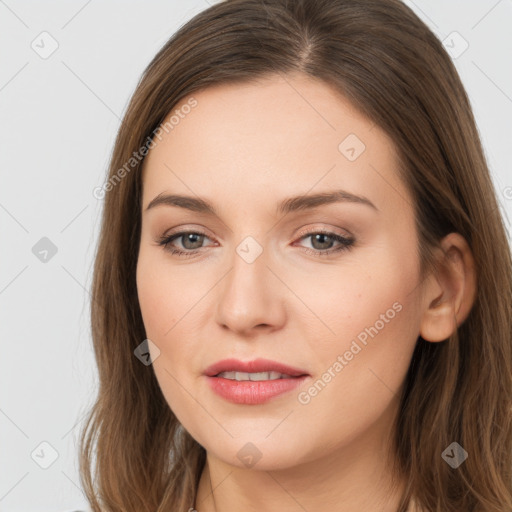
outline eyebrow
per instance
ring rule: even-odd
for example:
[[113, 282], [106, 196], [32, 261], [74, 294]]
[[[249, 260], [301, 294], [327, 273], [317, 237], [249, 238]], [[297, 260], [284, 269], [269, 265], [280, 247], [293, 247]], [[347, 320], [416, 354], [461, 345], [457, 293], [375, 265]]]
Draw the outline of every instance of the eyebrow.
[[[288, 198], [279, 203], [276, 210], [277, 214], [287, 214], [293, 212], [311, 209], [324, 205], [341, 202], [360, 204], [368, 206], [376, 211], [380, 211], [369, 199], [363, 196], [356, 195], [343, 190], [334, 190], [315, 194], [296, 196]], [[212, 204], [201, 198], [175, 194], [169, 194], [161, 193], [152, 200], [146, 208], [145, 211], [160, 205], [179, 207], [199, 213], [203, 213], [218, 216], [218, 212]]]

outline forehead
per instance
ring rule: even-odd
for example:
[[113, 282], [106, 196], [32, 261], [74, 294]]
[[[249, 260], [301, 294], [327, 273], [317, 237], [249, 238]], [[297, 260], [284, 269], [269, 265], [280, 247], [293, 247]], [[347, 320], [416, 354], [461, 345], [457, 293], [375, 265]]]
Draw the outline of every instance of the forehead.
[[398, 200], [408, 195], [397, 175], [398, 160], [392, 140], [376, 125], [358, 112], [346, 98], [325, 83], [300, 74], [290, 75], [277, 75], [250, 83], [222, 84], [207, 88], [191, 95], [197, 103], [193, 108], [182, 109], [190, 98], [186, 98], [174, 107], [167, 120], [174, 116], [172, 121], [147, 155], [143, 165], [144, 207], [155, 196], [164, 191], [199, 195], [213, 199], [237, 198], [239, 203], [278, 199], [285, 196], [341, 187], [353, 193], [363, 193], [379, 206], [392, 198]]

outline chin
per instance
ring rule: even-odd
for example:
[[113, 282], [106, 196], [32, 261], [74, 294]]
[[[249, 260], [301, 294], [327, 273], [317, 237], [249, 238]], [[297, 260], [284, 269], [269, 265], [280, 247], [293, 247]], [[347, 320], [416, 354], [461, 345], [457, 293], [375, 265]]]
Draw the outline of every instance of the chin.
[[[277, 437], [273, 440], [267, 439], [262, 441], [250, 440], [248, 436], [243, 436], [243, 439], [231, 439], [221, 443], [217, 442], [202, 444], [209, 454], [229, 465], [242, 469], [261, 471], [270, 471], [287, 469], [298, 465], [307, 461], [307, 453], [298, 453], [297, 443], [301, 448], [305, 448], [303, 441], [293, 442], [289, 439], [287, 444]], [[209, 446], [215, 448], [210, 450]]]

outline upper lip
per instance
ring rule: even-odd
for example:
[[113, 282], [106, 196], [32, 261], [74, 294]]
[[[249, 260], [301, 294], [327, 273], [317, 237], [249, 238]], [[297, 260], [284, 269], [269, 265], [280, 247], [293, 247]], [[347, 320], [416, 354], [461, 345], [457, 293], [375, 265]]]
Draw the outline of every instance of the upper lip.
[[233, 371], [253, 373], [274, 371], [294, 377], [305, 375], [309, 375], [306, 371], [296, 368], [271, 360], [261, 358], [246, 362], [234, 359], [225, 359], [217, 362], [210, 366], [205, 370], [204, 374], [208, 376], [214, 376], [222, 372], [229, 371]]

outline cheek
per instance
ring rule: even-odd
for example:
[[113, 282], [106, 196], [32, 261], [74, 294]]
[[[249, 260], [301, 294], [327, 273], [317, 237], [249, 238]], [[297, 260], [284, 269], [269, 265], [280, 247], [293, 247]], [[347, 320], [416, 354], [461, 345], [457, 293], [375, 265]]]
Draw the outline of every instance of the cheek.
[[[419, 267], [416, 262], [403, 247], [396, 248], [390, 243], [380, 245], [381, 250], [372, 250], [346, 259], [342, 267], [332, 267], [328, 273], [316, 276], [316, 293], [312, 292], [313, 279], [295, 283], [297, 294], [306, 297], [308, 306], [317, 315], [310, 315], [301, 330], [308, 345], [308, 351], [312, 356], [312, 366], [321, 381], [317, 387], [325, 397], [317, 401], [343, 400], [350, 400], [355, 408], [372, 400], [390, 400], [403, 382], [419, 332], [419, 314], [417, 288]], [[329, 389], [324, 392], [323, 382]], [[345, 394], [348, 389], [352, 398]]]
[[[180, 382], [187, 377], [187, 372], [193, 372], [198, 349], [194, 341], [202, 338], [199, 333], [202, 323], [197, 319], [203, 317], [205, 300], [200, 300], [204, 295], [204, 287], [200, 286], [198, 281], [191, 279], [190, 272], [184, 272], [178, 268], [172, 268], [164, 255], [153, 249], [141, 249], [138, 260], [136, 277], [139, 303], [147, 337], [157, 345], [160, 351], [160, 355], [153, 364], [157, 377], [172, 381], [170, 374], [180, 376]], [[184, 360], [190, 364], [184, 365]], [[172, 386], [170, 381], [166, 386]]]
[[[295, 313], [289, 316], [300, 320], [309, 333], [304, 337], [312, 343], [311, 349], [326, 363], [324, 356], [332, 356], [332, 352], [339, 353], [349, 349], [352, 340], [358, 338], [362, 343], [371, 337], [367, 329], [374, 333], [373, 325], [378, 329], [378, 338], [386, 338], [392, 331], [401, 329], [406, 324], [415, 325], [415, 294], [411, 293], [417, 280], [417, 270], [413, 261], [401, 261], [399, 256], [389, 251], [374, 251], [364, 258], [359, 254], [352, 259], [344, 261], [343, 265], [322, 269], [313, 276], [296, 278], [290, 274], [287, 281], [298, 297], [303, 299], [303, 303], [295, 301]], [[304, 303], [310, 312], [305, 315]], [[401, 337], [396, 339], [395, 344], [400, 342]]]
[[172, 324], [167, 312], [169, 310], [171, 298], [169, 294], [164, 291], [166, 290], [165, 275], [161, 274], [158, 267], [141, 251], [137, 266], [137, 290], [139, 303], [147, 336], [152, 340], [152, 337], [160, 339]]
[[318, 424], [323, 425], [323, 439], [335, 445], [348, 443], [375, 424], [385, 420], [397, 403], [417, 337], [415, 322], [415, 309], [403, 288], [397, 285], [396, 289], [384, 288], [377, 290], [373, 287], [366, 292], [364, 290], [344, 302], [345, 310], [339, 310], [338, 320], [329, 323], [336, 334], [319, 337], [308, 336], [308, 353], [312, 355], [313, 379], [298, 393], [295, 420], [302, 417], [306, 425], [311, 417]]
[[[309, 345], [309, 352], [314, 358], [314, 367], [319, 375], [327, 371], [342, 357], [343, 372], [337, 365], [339, 375], [344, 374], [346, 378], [350, 378], [350, 386], [346, 389], [357, 389], [357, 381], [361, 381], [363, 388], [371, 384], [368, 373], [370, 369], [374, 369], [376, 374], [389, 381], [390, 387], [397, 388], [407, 369], [411, 352], [418, 335], [416, 308], [404, 290], [399, 287], [395, 289], [387, 288], [379, 290], [372, 287], [371, 294], [362, 289], [348, 299], [344, 297], [333, 307], [332, 302], [324, 304], [323, 319], [329, 330], [322, 335], [318, 335], [319, 330], [308, 327], [310, 334], [305, 337]], [[377, 378], [374, 382], [379, 386]]]
[[190, 388], [185, 370], [190, 371], [182, 362], [191, 360], [196, 349], [188, 342], [191, 338], [182, 336], [187, 330], [187, 310], [191, 309], [187, 303], [176, 279], [176, 273], [169, 272], [164, 264], [155, 257], [154, 253], [150, 254], [142, 249], [139, 255], [136, 273], [138, 297], [147, 338], [157, 345], [160, 352], [158, 357], [153, 362], [152, 367], [163, 395], [170, 408], [180, 421], [185, 421], [189, 415], [189, 410], [193, 410], [194, 405], [189, 396], [184, 390]]
[[194, 301], [198, 301], [199, 297], [197, 288], [191, 280], [180, 279], [180, 270], [172, 269], [165, 260], [165, 255], [159, 254], [159, 249], [152, 248], [150, 249], [140, 249], [136, 273], [138, 298], [147, 336], [151, 339], [151, 336], [165, 344], [172, 338], [174, 327], [178, 328], [178, 324], [186, 320], [185, 315], [192, 309]]

